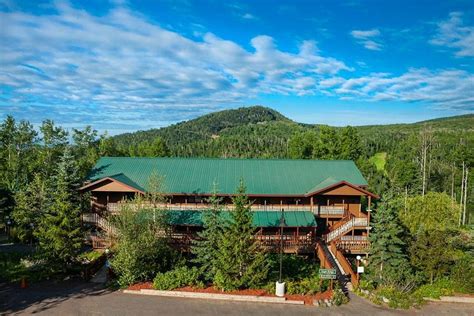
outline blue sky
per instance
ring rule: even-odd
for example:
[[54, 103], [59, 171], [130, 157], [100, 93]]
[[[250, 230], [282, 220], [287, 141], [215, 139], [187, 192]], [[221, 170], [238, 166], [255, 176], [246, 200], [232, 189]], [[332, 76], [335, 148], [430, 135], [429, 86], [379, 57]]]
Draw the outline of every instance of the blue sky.
[[0, 119], [9, 114], [38, 124], [47, 117], [68, 128], [90, 125], [101, 131], [108, 130], [110, 134], [164, 126], [217, 110], [259, 104], [274, 108], [294, 120], [307, 123], [320, 123], [340, 126], [408, 122], [474, 112], [474, 2], [468, 1], [254, 1], [184, 1], [0, 1]]

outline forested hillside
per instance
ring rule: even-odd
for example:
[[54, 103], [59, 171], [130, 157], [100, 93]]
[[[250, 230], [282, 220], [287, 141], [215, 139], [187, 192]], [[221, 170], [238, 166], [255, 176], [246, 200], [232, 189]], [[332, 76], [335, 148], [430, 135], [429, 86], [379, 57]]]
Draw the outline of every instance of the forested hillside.
[[[403, 124], [351, 127], [332, 127], [297, 123], [285, 117], [273, 109], [256, 106], [212, 113], [192, 120], [157, 129], [124, 134], [112, 137], [100, 136], [91, 128], [83, 130], [73, 130], [73, 153], [77, 155], [82, 178], [98, 156], [151, 156], [273, 158], [312, 159], [350, 159], [355, 161], [369, 182], [371, 190], [382, 196], [388, 192], [400, 195], [423, 195], [429, 191], [444, 192], [457, 201], [461, 200], [463, 170], [472, 169], [474, 162], [474, 115], [468, 115], [438, 119], [411, 124]], [[17, 126], [11, 117], [3, 123], [2, 158], [2, 170], [4, 186], [9, 193], [5, 198], [10, 199], [18, 186], [31, 180], [35, 170], [40, 167], [35, 161], [48, 158], [42, 151], [48, 152], [56, 147], [63, 148], [66, 132], [48, 121], [40, 128], [44, 135], [39, 138], [28, 122], [18, 122]], [[472, 171], [468, 176], [468, 191], [462, 193], [468, 201], [467, 210], [473, 212], [472, 197]], [[61, 141], [44, 144], [53, 135], [48, 130], [61, 132]]]
[[369, 181], [372, 190], [380, 194], [389, 189], [396, 193], [415, 194], [431, 191], [444, 192], [459, 200], [461, 193], [462, 165], [471, 168], [474, 162], [474, 114], [437, 119], [417, 123], [351, 127], [331, 127], [323, 125], [302, 124], [292, 121], [272, 109], [258, 106], [212, 113], [196, 119], [163, 128], [115, 136], [111, 140], [114, 150], [112, 154], [122, 156], [192, 156], [215, 157], [272, 158], [318, 159], [350, 159], [355, 160]]

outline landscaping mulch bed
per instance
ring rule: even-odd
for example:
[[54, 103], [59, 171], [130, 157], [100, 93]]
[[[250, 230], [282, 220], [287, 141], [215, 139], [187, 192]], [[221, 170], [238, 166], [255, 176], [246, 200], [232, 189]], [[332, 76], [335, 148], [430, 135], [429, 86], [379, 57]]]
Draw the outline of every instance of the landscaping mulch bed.
[[153, 289], [153, 283], [151, 282], [141, 282], [143, 283], [138, 283], [131, 285], [126, 289], [130, 290], [133, 290], [138, 291], [142, 289]]
[[[276, 297], [276, 295], [268, 293], [266, 290], [258, 289], [251, 289], [228, 291], [224, 292], [214, 287], [199, 288], [187, 287], [184, 287], [173, 290], [175, 291], [194, 292], [204, 293], [223, 294], [240, 295], [255, 296]], [[313, 295], [285, 295], [286, 300], [299, 301], [304, 301], [305, 305], [313, 305], [313, 300], [318, 300], [331, 299], [333, 294], [334, 293], [330, 290], [324, 292]], [[129, 286], [128, 289], [138, 291], [142, 289], [153, 289], [153, 285], [152, 282], [143, 282]]]

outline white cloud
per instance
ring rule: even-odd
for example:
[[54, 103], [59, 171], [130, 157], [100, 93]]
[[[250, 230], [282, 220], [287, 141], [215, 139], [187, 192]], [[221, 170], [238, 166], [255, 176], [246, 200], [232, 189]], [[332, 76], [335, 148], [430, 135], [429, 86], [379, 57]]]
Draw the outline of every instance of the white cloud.
[[383, 45], [379, 42], [378, 43], [377, 39], [380, 35], [380, 31], [377, 29], [372, 29], [370, 30], [354, 30], [350, 32], [351, 36], [356, 39], [358, 43], [363, 45], [366, 48], [370, 50], [374, 50], [378, 51], [382, 49]]
[[[246, 48], [232, 41], [223, 39], [212, 33], [205, 33], [193, 40], [151, 22], [145, 17], [119, 6], [101, 17], [59, 2], [56, 14], [38, 16], [20, 11], [1, 12], [0, 51], [0, 116], [10, 112], [33, 121], [48, 117], [63, 123], [79, 121], [109, 129], [126, 130], [154, 127], [189, 118], [226, 106], [233, 106], [262, 94], [291, 95], [318, 95], [335, 96], [344, 99], [356, 98], [373, 101], [392, 100], [411, 102], [425, 102], [454, 109], [473, 110], [474, 99], [473, 74], [460, 70], [440, 70], [412, 69], [398, 76], [378, 72], [367, 76], [356, 76], [353, 69], [340, 60], [321, 53], [315, 41], [302, 41], [296, 52], [281, 51], [272, 37], [261, 35], [250, 39], [251, 49]], [[365, 41], [368, 46], [380, 33], [377, 29], [365, 31], [352, 31], [354, 38]]]
[[456, 49], [456, 56], [463, 57], [465, 56], [470, 57], [474, 57], [474, 26], [465, 26], [462, 18], [463, 14], [459, 12], [451, 12], [448, 20], [443, 21], [438, 24], [438, 32], [434, 38], [429, 42], [432, 44]]
[[474, 75], [463, 70], [447, 70], [433, 71], [426, 69], [410, 69], [409, 71], [399, 76], [395, 76], [385, 73], [376, 73], [362, 77], [347, 79], [337, 86], [333, 86], [336, 93], [346, 96], [356, 96], [363, 100], [376, 101], [426, 102], [434, 105], [439, 108], [446, 108], [462, 110], [474, 111]]
[[262, 93], [305, 94], [315, 86], [315, 82], [326, 76], [350, 69], [342, 61], [321, 55], [314, 42], [306, 41], [301, 44], [299, 53], [291, 53], [280, 50], [270, 36], [258, 36], [250, 40], [254, 50], [250, 51], [231, 41], [222, 39], [211, 33], [204, 34], [200, 40], [191, 40], [177, 33], [169, 31], [122, 7], [115, 8], [103, 16], [95, 16], [61, 3], [57, 6], [58, 14], [37, 16], [22, 12], [1, 12], [0, 18], [5, 26], [0, 34], [0, 41], [7, 44], [0, 47], [0, 82], [8, 86], [21, 102], [45, 102], [55, 106], [59, 104], [91, 104], [98, 108], [98, 114], [127, 109], [146, 109], [160, 111], [179, 108], [211, 109], [223, 105], [231, 105]]
[[251, 20], [257, 19], [255, 16], [249, 13], [246, 13], [242, 15], [242, 18], [246, 19]]

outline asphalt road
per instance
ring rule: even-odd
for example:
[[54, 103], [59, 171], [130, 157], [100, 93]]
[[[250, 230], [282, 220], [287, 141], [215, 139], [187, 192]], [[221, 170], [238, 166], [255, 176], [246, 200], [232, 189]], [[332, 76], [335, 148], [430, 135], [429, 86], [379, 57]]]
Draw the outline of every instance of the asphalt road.
[[0, 285], [0, 314], [5, 315], [107, 315], [218, 315], [230, 316], [235, 315], [283, 315], [287, 316], [306, 315], [444, 315], [474, 315], [474, 305], [469, 304], [429, 303], [420, 310], [392, 310], [375, 305], [359, 297], [354, 297], [349, 304], [339, 307], [323, 308], [307, 306], [297, 306], [278, 304], [248, 303], [160, 297], [125, 294], [120, 291], [112, 291], [102, 288], [102, 286], [80, 281], [67, 281], [58, 283], [48, 282], [33, 285], [26, 289], [20, 289], [18, 285]]

